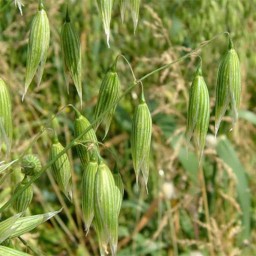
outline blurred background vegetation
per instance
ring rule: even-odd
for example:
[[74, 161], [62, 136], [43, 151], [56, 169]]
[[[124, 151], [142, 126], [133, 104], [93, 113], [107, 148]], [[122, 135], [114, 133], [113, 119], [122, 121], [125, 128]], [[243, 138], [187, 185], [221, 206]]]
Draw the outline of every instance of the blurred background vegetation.
[[[142, 1], [138, 29], [134, 35], [131, 17], [128, 12], [124, 23], [121, 22], [119, 4], [115, 1], [112, 17], [110, 42], [111, 48], [107, 48], [105, 37], [95, 1], [69, 0], [71, 20], [80, 36], [82, 49], [83, 71], [83, 102], [82, 113], [91, 121], [101, 80], [105, 72], [120, 52], [129, 60], [137, 79], [160, 66], [175, 60], [217, 35], [221, 34], [211, 43], [196, 54], [145, 80], [144, 84], [146, 96], [153, 119], [153, 128], [148, 195], [143, 187], [138, 190], [135, 185], [135, 177], [132, 165], [129, 139], [131, 130], [131, 119], [137, 102], [138, 87], [124, 97], [118, 106], [108, 135], [100, 152], [112, 169], [116, 161], [125, 185], [125, 194], [119, 221], [119, 243], [118, 256], [129, 255], [209, 255], [209, 247], [213, 247], [216, 255], [225, 255], [229, 256], [242, 255], [249, 256], [256, 255], [256, 200], [254, 196], [256, 192], [256, 142], [256, 96], [255, 92], [256, 80], [256, 0], [162, 0]], [[47, 0], [45, 4], [51, 27], [51, 42], [44, 74], [40, 87], [36, 87], [35, 82], [30, 87], [24, 102], [20, 102], [24, 87], [27, 47], [30, 24], [38, 6], [37, 1], [25, 0], [22, 17], [12, 1], [0, 0], [0, 75], [10, 87], [13, 103], [14, 141], [10, 159], [16, 159], [30, 144], [32, 153], [37, 154], [44, 165], [48, 160], [48, 152], [51, 142], [51, 132], [46, 132], [32, 145], [32, 141], [44, 126], [49, 127], [49, 118], [67, 104], [73, 104], [80, 108], [79, 101], [74, 85], [70, 87], [70, 94], [66, 93], [60, 44], [60, 30], [65, 16], [66, 0]], [[49, 169], [34, 185], [34, 198], [30, 209], [31, 215], [63, 207], [62, 212], [55, 218], [23, 237], [27, 244], [27, 248], [17, 240], [12, 240], [12, 247], [40, 255], [99, 255], [96, 235], [92, 230], [85, 236], [81, 213], [81, 202], [80, 185], [82, 169], [75, 149], [68, 152], [73, 166], [74, 204], [67, 201], [56, 185]], [[206, 223], [198, 174], [197, 158], [191, 145], [187, 154], [184, 136], [189, 89], [197, 63], [197, 55], [201, 55], [203, 60], [203, 74], [209, 89], [211, 104], [211, 117], [203, 167], [205, 176], [211, 221], [210, 227]], [[241, 62], [242, 82], [242, 100], [239, 113], [240, 119], [234, 130], [230, 132], [231, 120], [227, 117], [222, 124], [217, 140], [213, 137], [214, 97], [218, 64], [227, 46], [227, 38], [222, 32], [230, 31]], [[74, 113], [66, 108], [58, 114], [59, 127], [57, 132], [62, 143], [66, 146], [72, 140], [74, 127]], [[10, 175], [2, 176], [0, 186], [0, 207], [10, 198], [12, 189], [20, 179], [20, 171], [17, 166]], [[119, 61], [118, 69], [123, 91], [133, 82], [128, 66], [123, 61]], [[1, 217], [7, 217], [13, 214], [13, 210], [8, 208]], [[207, 239], [207, 228], [212, 235], [212, 243]], [[98, 138], [102, 140], [104, 131], [98, 129]]]

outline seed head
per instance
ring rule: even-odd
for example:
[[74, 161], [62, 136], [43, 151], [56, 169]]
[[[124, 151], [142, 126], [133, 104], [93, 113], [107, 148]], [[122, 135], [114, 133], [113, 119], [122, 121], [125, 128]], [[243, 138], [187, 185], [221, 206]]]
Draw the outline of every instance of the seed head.
[[152, 130], [152, 122], [151, 115], [145, 100], [143, 92], [142, 93], [140, 102], [135, 111], [134, 116], [132, 122], [131, 147], [133, 164], [136, 176], [136, 180], [138, 184], [138, 179], [140, 171], [142, 171], [144, 182], [147, 190], [147, 185], [149, 173], [149, 163], [150, 149]]
[[201, 62], [197, 70], [193, 81], [190, 90], [189, 103], [187, 121], [186, 135], [188, 144], [194, 134], [194, 142], [199, 154], [199, 160], [202, 156], [209, 124], [210, 109], [209, 100], [209, 95], [208, 90], [206, 84], [202, 75]]
[[120, 84], [118, 76], [118, 74], [111, 68], [106, 74], [103, 79], [100, 89], [98, 98], [98, 102], [97, 102], [94, 115], [94, 119], [97, 120], [102, 113], [112, 106], [113, 106], [109, 112], [105, 115], [103, 119], [98, 121], [96, 124], [97, 129], [100, 124], [102, 121], [105, 126], [105, 133], [104, 138], [105, 138], [108, 132], [111, 123], [112, 117], [115, 111], [118, 98], [119, 98], [120, 92]]
[[43, 73], [44, 67], [47, 57], [47, 52], [49, 47], [50, 37], [50, 30], [49, 21], [46, 13], [43, 7], [42, 1], [41, 3], [40, 1], [38, 13], [34, 17], [32, 23], [30, 33], [28, 46], [27, 57], [26, 75], [25, 80], [25, 90], [22, 99], [23, 100], [27, 92], [28, 88], [32, 81], [37, 71], [37, 85], [39, 85], [41, 81]]
[[236, 122], [238, 118], [238, 114], [237, 110], [239, 106], [240, 102], [241, 90], [241, 77], [240, 64], [238, 56], [233, 46], [231, 39], [229, 39], [229, 46], [227, 51], [223, 57], [220, 63], [218, 71], [216, 91], [215, 117], [215, 136], [217, 135], [218, 131], [221, 121], [227, 110], [230, 105], [232, 111], [233, 119], [233, 127]]

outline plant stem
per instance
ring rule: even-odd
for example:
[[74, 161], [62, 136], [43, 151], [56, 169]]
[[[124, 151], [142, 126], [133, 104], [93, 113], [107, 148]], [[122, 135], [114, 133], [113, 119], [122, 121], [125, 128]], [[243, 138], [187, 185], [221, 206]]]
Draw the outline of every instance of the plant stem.
[[201, 160], [199, 163], [199, 180], [201, 185], [203, 201], [204, 208], [207, 225], [207, 229], [208, 237], [210, 244], [210, 255], [213, 256], [215, 255], [213, 245], [213, 239], [211, 231], [211, 227], [210, 216], [209, 212], [208, 203], [206, 187], [205, 179], [202, 164]]

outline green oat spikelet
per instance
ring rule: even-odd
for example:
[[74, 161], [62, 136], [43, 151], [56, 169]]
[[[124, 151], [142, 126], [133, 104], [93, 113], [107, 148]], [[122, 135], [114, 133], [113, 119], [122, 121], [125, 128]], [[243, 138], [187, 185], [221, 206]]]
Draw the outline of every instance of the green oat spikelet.
[[120, 83], [117, 72], [116, 71], [115, 63], [109, 70], [105, 75], [102, 81], [99, 92], [98, 100], [95, 109], [94, 115], [94, 119], [97, 120], [102, 113], [112, 106], [113, 106], [109, 112], [103, 117], [103, 119], [96, 122], [96, 130], [102, 121], [105, 127], [105, 134], [103, 140], [107, 135], [111, 122], [112, 118], [114, 114], [120, 93], [121, 89]]
[[14, 191], [14, 194], [19, 193], [18, 197], [14, 200], [13, 205], [14, 209], [18, 212], [23, 212], [27, 209], [31, 202], [33, 197], [33, 192], [32, 185], [29, 185], [24, 191], [20, 192], [19, 191], [24, 187], [25, 187], [30, 180], [28, 176], [25, 176], [23, 180], [19, 184]]
[[218, 131], [221, 121], [227, 110], [229, 105], [230, 105], [232, 111], [233, 117], [233, 127], [238, 119], [238, 114], [237, 110], [239, 106], [240, 102], [241, 90], [241, 77], [240, 64], [239, 59], [237, 53], [234, 48], [232, 40], [229, 37], [229, 43], [228, 50], [223, 57], [220, 63], [218, 71], [216, 91], [215, 119], [215, 136], [217, 135]]
[[147, 190], [147, 185], [149, 173], [149, 160], [151, 140], [152, 130], [152, 122], [151, 115], [144, 97], [143, 86], [142, 89], [140, 101], [138, 106], [136, 107], [132, 123], [131, 144], [131, 148], [133, 164], [136, 176], [136, 181], [138, 185], [138, 179], [140, 171], [142, 171], [144, 182]]
[[71, 23], [67, 7], [65, 21], [62, 28], [61, 33], [61, 40], [62, 52], [65, 68], [65, 78], [67, 86], [67, 90], [69, 91], [69, 74], [73, 81], [80, 99], [81, 104], [82, 106], [82, 93], [81, 70], [81, 50], [79, 38]]
[[110, 30], [111, 14], [113, 6], [113, 0], [97, 0], [98, 9], [102, 19], [104, 29], [107, 39], [107, 44], [109, 48], [110, 46], [109, 42], [110, 38]]
[[210, 112], [209, 95], [208, 91], [207, 86], [202, 75], [201, 60], [190, 88], [189, 104], [188, 109], [187, 123], [186, 132], [187, 143], [189, 143], [194, 134], [194, 142], [199, 154], [199, 159], [201, 160], [205, 144], [205, 141], [208, 129], [209, 123]]
[[[60, 189], [71, 202], [72, 198], [72, 182], [71, 167], [69, 159], [67, 153], [65, 153], [59, 157], [52, 165], [52, 173], [54, 178]], [[60, 142], [59, 141], [56, 134], [55, 134], [53, 139], [53, 143], [50, 150], [50, 161], [56, 158], [56, 156], [64, 150], [64, 148]]]
[[25, 80], [25, 90], [22, 99], [23, 101], [28, 89], [28, 88], [32, 81], [37, 71], [37, 85], [39, 85], [41, 81], [43, 73], [44, 67], [47, 57], [47, 52], [49, 47], [50, 37], [50, 30], [49, 21], [43, 5], [41, 0], [39, 4], [39, 9], [32, 22], [29, 39], [27, 55], [26, 75]]
[[6, 149], [8, 153], [10, 150], [12, 141], [13, 133], [12, 112], [12, 105], [10, 95], [7, 86], [4, 81], [0, 78], [0, 153], [2, 148], [2, 147]]
[[130, 0], [120, 0], [120, 10], [122, 23], [123, 23], [125, 19], [125, 15], [128, 10], [130, 6]]
[[41, 163], [37, 156], [33, 154], [28, 154], [23, 157], [21, 163], [21, 169], [22, 173], [23, 173], [28, 176], [33, 176], [40, 172], [40, 171], [42, 167]]
[[135, 34], [136, 30], [138, 24], [139, 16], [139, 12], [140, 8], [141, 0], [130, 0], [130, 6], [132, 18], [134, 25], [134, 32]]
[[[90, 159], [98, 150], [98, 141], [95, 132], [93, 128], [91, 128], [80, 139], [77, 144], [76, 147], [81, 163], [82, 164], [84, 168], [86, 168], [88, 163], [89, 163]], [[76, 117], [74, 127], [75, 137], [77, 137], [83, 133], [88, 127], [92, 125], [91, 124], [86, 117], [83, 116], [77, 109], [73, 107], [75, 111]]]
[[94, 192], [95, 178], [98, 167], [98, 159], [93, 156], [89, 162], [86, 168], [83, 173], [82, 180], [81, 192], [82, 202], [82, 209], [84, 220], [86, 232], [88, 233], [92, 222], [94, 217]]
[[98, 168], [95, 179], [94, 204], [95, 219], [94, 224], [99, 240], [101, 251], [106, 251], [109, 243], [112, 255], [116, 254], [118, 238], [118, 222], [119, 208], [120, 192], [117, 186], [116, 186], [114, 178], [110, 170], [106, 164], [101, 160], [100, 160]]

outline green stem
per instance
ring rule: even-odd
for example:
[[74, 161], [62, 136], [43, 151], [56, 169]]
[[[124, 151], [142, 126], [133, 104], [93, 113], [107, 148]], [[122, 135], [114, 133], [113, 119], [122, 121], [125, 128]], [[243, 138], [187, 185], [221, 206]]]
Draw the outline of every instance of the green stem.
[[125, 60], [125, 61], [129, 67], [130, 70], [132, 74], [134, 81], [135, 84], [137, 80], [131, 65], [127, 58], [122, 54], [119, 54], [116, 58], [116, 64], [120, 56], [121, 57]]
[[[189, 53], [176, 60], [161, 67], [145, 75], [134, 83], [132, 83], [118, 99], [114, 104], [109, 106], [104, 112], [100, 114], [98, 118], [92, 122], [90, 126], [86, 129], [79, 135], [72, 140], [56, 157], [47, 163], [37, 175], [33, 176], [29, 182], [19, 191], [19, 194], [17, 193], [13, 194], [11, 198], [0, 208], [0, 213], [2, 213], [5, 209], [9, 207], [18, 196], [22, 192], [26, 189], [42, 175], [50, 166], [70, 149], [91, 129], [101, 120], [105, 117], [104, 116], [108, 114], [110, 110], [112, 110], [113, 106], [120, 102], [131, 90], [144, 80], [149, 77], [156, 73], [168, 68], [172, 65], [181, 61], [190, 56], [194, 53], [200, 49], [201, 49], [210, 43], [221, 35], [223, 35], [223, 33], [217, 35], [211, 39], [205, 42], [200, 46]], [[24, 152], [21, 156], [20, 159], [27, 151], [37, 140], [41, 135], [43, 131], [41, 131], [35, 138], [32, 142], [30, 146]], [[59, 113], [64, 109], [67, 107], [63, 106], [55, 116]], [[69, 105], [67, 106], [71, 106], [75, 109], [73, 105]], [[226, 33], [228, 32], [223, 32]]]
[[205, 179], [202, 164], [203, 163], [199, 162], [199, 180], [201, 184], [202, 193], [204, 209], [205, 213], [206, 220], [207, 226], [208, 239], [210, 243], [210, 255], [213, 256], [215, 255], [214, 251], [213, 242], [213, 238], [211, 232], [211, 227], [210, 216], [208, 204], [207, 193]]

